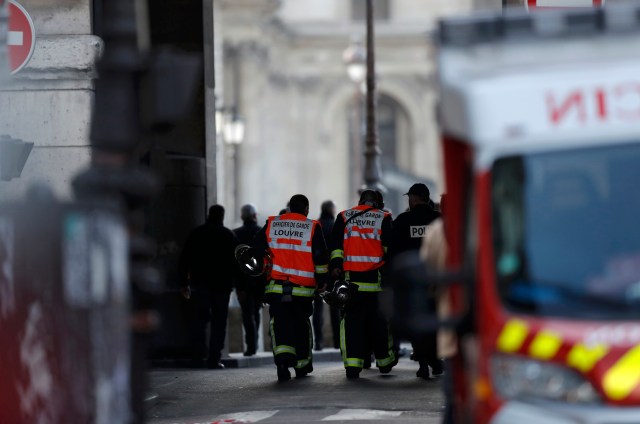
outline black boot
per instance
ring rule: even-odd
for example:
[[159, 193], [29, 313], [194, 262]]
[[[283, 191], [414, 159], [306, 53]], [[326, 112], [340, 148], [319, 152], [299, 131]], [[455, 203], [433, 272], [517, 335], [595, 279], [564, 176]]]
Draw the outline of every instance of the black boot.
[[281, 382], [287, 381], [291, 379], [291, 374], [287, 366], [285, 365], [278, 365], [277, 367], [277, 371], [278, 381]]
[[347, 367], [346, 370], [346, 375], [347, 379], [358, 379], [361, 369], [359, 368], [351, 367]]
[[301, 378], [306, 376], [313, 371], [313, 367], [311, 362], [304, 367], [300, 368], [294, 368], [296, 376], [296, 378]]
[[422, 379], [429, 380], [430, 379], [429, 372], [429, 368], [426, 362], [427, 361], [420, 361], [419, 363], [420, 365], [418, 370], [416, 374], [417, 377]]

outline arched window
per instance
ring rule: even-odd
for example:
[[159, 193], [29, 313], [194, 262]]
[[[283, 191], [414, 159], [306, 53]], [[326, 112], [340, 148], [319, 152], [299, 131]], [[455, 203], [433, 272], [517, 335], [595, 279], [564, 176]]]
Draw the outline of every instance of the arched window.
[[[391, 96], [384, 94], [380, 94], [377, 102], [376, 113], [378, 136], [378, 145], [381, 151], [380, 162], [382, 170], [384, 183], [388, 190], [385, 201], [386, 206], [395, 212], [402, 212], [406, 207], [406, 199], [402, 196], [414, 182], [422, 180], [411, 173], [411, 166], [413, 151], [413, 146], [411, 125], [408, 114], [402, 105]], [[349, 120], [349, 186], [358, 188], [363, 182], [364, 155], [366, 139], [366, 106], [364, 96], [360, 96], [357, 103], [354, 99], [350, 102], [347, 116]]]
[[381, 163], [383, 169], [394, 168], [397, 166], [397, 145], [396, 141], [397, 137], [397, 115], [399, 112], [399, 105], [392, 98], [382, 95], [379, 100], [377, 107], [377, 116], [379, 145], [382, 152]]

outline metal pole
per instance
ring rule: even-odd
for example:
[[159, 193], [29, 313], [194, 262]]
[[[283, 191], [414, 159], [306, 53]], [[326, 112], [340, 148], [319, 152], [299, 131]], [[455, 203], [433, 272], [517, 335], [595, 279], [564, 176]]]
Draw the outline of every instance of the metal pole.
[[381, 152], [378, 141], [376, 114], [376, 96], [375, 65], [374, 40], [373, 9], [372, 0], [367, 0], [366, 20], [367, 36], [367, 75], [366, 84], [367, 88], [366, 99], [366, 130], [365, 153], [364, 184], [363, 189], [371, 189], [378, 190], [384, 193], [386, 189], [381, 182], [381, 173], [380, 156]]

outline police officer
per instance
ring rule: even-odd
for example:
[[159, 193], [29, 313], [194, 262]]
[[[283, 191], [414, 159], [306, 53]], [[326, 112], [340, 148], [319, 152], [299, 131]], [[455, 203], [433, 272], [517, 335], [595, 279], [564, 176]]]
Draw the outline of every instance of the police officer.
[[278, 216], [269, 217], [265, 226], [257, 233], [253, 246], [256, 250], [256, 255], [260, 262], [267, 251], [273, 260], [269, 283], [265, 291], [265, 300], [270, 306], [270, 328], [274, 359], [277, 369], [278, 382], [286, 381], [291, 378], [289, 368], [293, 367], [297, 378], [303, 377], [313, 371], [312, 362], [312, 347], [313, 339], [310, 318], [313, 312], [313, 300], [317, 288], [321, 291], [325, 290], [328, 274], [328, 258], [326, 244], [319, 222], [307, 218], [309, 210], [309, 201], [303, 194], [297, 194], [291, 197], [289, 205], [290, 211]]
[[[408, 196], [409, 210], [399, 215], [393, 222], [393, 236], [390, 249], [390, 254], [392, 258], [403, 252], [420, 249], [424, 237], [427, 232], [427, 226], [442, 215], [434, 209], [429, 190], [425, 184], [416, 183], [404, 194]], [[431, 367], [433, 375], [442, 375], [442, 363], [437, 356], [436, 332], [432, 332], [422, 337], [413, 337], [411, 341], [413, 348], [413, 359], [419, 362], [419, 369], [416, 376], [429, 380], [429, 367]], [[428, 299], [429, 304], [435, 309], [435, 299]]]
[[393, 342], [389, 332], [387, 321], [380, 310], [378, 293], [381, 292], [382, 269], [385, 264], [385, 252], [391, 230], [391, 215], [380, 209], [379, 197], [374, 190], [363, 190], [357, 206], [341, 212], [337, 217], [332, 231], [330, 268], [332, 277], [339, 278], [341, 274], [357, 288], [350, 301], [346, 304], [340, 330], [341, 340], [341, 350], [347, 378], [351, 379], [358, 378], [367, 356], [373, 347], [377, 367], [381, 373], [388, 373], [397, 363], [397, 358], [393, 350]]

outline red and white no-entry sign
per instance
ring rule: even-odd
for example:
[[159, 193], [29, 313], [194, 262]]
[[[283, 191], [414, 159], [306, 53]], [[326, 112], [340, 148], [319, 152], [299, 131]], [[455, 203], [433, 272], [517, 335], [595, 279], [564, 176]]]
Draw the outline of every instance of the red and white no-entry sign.
[[9, 9], [8, 32], [7, 40], [8, 42], [8, 53], [11, 72], [16, 73], [26, 65], [32, 56], [35, 46], [35, 28], [31, 18], [23, 6], [13, 0], [9, 0]]
[[566, 9], [579, 8], [600, 7], [604, 4], [605, 0], [525, 0], [524, 3], [526, 7], [529, 11], [549, 9]]

